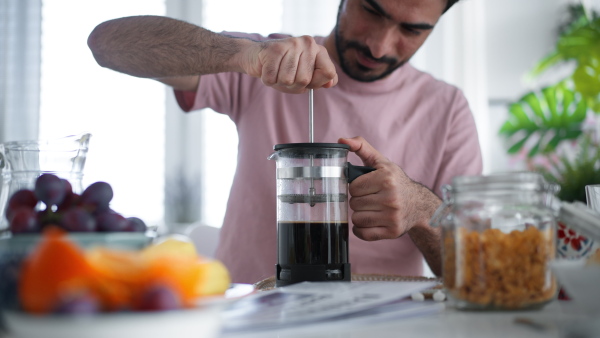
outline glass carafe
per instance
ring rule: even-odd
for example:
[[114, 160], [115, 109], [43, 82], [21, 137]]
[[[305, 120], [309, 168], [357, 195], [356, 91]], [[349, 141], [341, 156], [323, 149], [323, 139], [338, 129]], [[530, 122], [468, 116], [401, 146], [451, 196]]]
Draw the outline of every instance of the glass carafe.
[[8, 200], [13, 193], [22, 189], [33, 189], [36, 178], [45, 173], [50, 173], [69, 181], [74, 192], [80, 194], [83, 190], [82, 182], [84, 165], [86, 160], [91, 134], [85, 134], [73, 135], [56, 139], [44, 141], [31, 140], [27, 141], [13, 141], [0, 144], [0, 167], [2, 171], [2, 189], [0, 195], [0, 231], [8, 230], [8, 222], [5, 216], [5, 211]]
[[348, 224], [348, 183], [360, 175], [375, 169], [355, 166], [347, 162], [348, 146], [343, 144], [325, 143], [295, 143], [276, 145], [270, 159], [277, 160], [277, 227], [278, 249], [276, 271], [276, 286], [283, 286], [304, 281], [350, 281], [350, 270], [348, 240], [349, 233]]

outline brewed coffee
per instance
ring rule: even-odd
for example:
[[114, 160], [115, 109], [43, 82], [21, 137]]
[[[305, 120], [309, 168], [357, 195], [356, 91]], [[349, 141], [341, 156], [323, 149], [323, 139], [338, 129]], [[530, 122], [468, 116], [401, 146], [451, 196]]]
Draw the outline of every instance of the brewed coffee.
[[309, 222], [299, 221], [297, 222], [278, 222], [278, 262], [282, 269], [288, 268], [292, 265], [307, 264], [338, 265], [344, 263], [348, 263], [348, 222]]

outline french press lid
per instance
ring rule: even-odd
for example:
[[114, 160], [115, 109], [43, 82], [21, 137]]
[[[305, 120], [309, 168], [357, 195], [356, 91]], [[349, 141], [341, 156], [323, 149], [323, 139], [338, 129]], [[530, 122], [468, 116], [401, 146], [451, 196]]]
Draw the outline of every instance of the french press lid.
[[314, 185], [314, 180], [333, 179], [344, 179], [347, 183], [351, 183], [354, 179], [376, 169], [366, 166], [356, 166], [348, 162], [341, 166], [322, 166], [313, 164], [313, 159], [336, 158], [345, 158], [347, 154], [346, 150], [351, 149], [348, 145], [333, 143], [295, 143], [291, 144], [279, 144], [273, 147], [278, 156], [283, 158], [306, 159], [310, 159], [310, 166], [287, 167], [277, 168], [277, 180], [311, 180], [311, 185], [306, 194], [291, 194], [277, 195], [280, 201], [286, 203], [308, 203], [313, 207], [316, 203], [335, 202], [344, 202], [348, 199], [346, 193], [337, 193], [317, 194]]
[[308, 158], [312, 155], [315, 158], [327, 158], [344, 157], [347, 155], [339, 150], [349, 150], [350, 146], [338, 143], [289, 143], [285, 144], [278, 144], [273, 147], [275, 151], [287, 150], [278, 155], [282, 157], [295, 158]]
[[[347, 176], [347, 166], [321, 166], [312, 164], [314, 159], [338, 158], [343, 158], [347, 156], [347, 152], [350, 148], [348, 145], [336, 143], [287, 143], [289, 144], [275, 144], [274, 149], [280, 158], [310, 159], [311, 162], [309, 166], [297, 167], [286, 167], [277, 169], [277, 179], [290, 180], [295, 180], [299, 179], [312, 181], [326, 179], [345, 179]], [[345, 202], [347, 198], [346, 194], [317, 194], [312, 184], [306, 194], [291, 194], [279, 195], [278, 198], [285, 203], [309, 203], [312, 207], [315, 203], [336, 202]]]

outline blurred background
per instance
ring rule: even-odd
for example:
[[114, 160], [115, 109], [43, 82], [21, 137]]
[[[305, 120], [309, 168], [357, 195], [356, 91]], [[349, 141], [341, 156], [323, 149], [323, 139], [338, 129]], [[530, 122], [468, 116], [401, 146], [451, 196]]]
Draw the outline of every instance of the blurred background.
[[[239, 31], [266, 34], [280, 32], [295, 35], [328, 35], [334, 25], [340, 0], [0, 0], [0, 142], [34, 139], [51, 139], [84, 132], [92, 133], [83, 187], [97, 181], [110, 182], [116, 194], [111, 206], [126, 216], [138, 216], [150, 224], [176, 226], [201, 223], [220, 228], [236, 163], [237, 141], [235, 127], [228, 117], [207, 110], [190, 114], [183, 114], [176, 104], [171, 90], [157, 82], [132, 77], [99, 67], [87, 47], [86, 39], [96, 25], [105, 20], [130, 15], [165, 15], [195, 23], [214, 31]], [[598, 128], [597, 122], [600, 64], [598, 45], [598, 27], [593, 20], [600, 9], [600, 0], [578, 1], [553, 0], [460, 0], [440, 21], [424, 46], [411, 60], [414, 66], [460, 88], [465, 92], [475, 117], [484, 158], [484, 174], [543, 167], [559, 181], [561, 169], [552, 171], [560, 161], [576, 160], [583, 149], [593, 149], [584, 154], [586, 168], [598, 177], [597, 138], [592, 137]], [[574, 43], [579, 49], [575, 52], [564, 47]]]

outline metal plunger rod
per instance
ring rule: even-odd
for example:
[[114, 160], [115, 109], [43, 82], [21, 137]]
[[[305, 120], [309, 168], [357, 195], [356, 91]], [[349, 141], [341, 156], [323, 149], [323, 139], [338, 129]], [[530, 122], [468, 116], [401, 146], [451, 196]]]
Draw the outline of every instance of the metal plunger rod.
[[[313, 121], [313, 89], [309, 89], [309, 142], [314, 144]], [[314, 163], [313, 155], [310, 155], [311, 178], [311, 185], [309, 189], [310, 207], [314, 206], [315, 202], [313, 199], [314, 195], [316, 194], [314, 186], [314, 179], [312, 176], [312, 174]]]
[[309, 89], [309, 142], [312, 143], [314, 142], [313, 123], [313, 89]]

